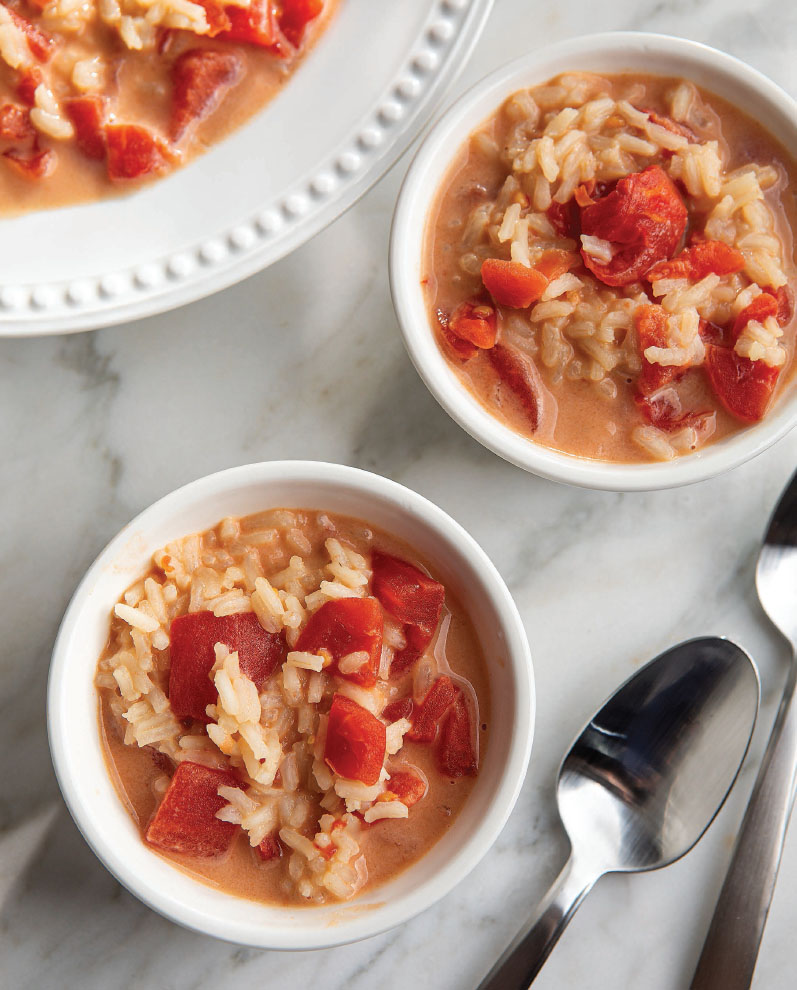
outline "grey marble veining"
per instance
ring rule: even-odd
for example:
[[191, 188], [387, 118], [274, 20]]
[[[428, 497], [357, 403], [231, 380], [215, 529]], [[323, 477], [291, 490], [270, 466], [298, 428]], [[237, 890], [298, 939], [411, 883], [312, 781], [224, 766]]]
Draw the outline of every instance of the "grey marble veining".
[[[406, 159], [347, 215], [288, 259], [214, 298], [147, 321], [68, 338], [0, 342], [0, 451], [2, 458], [0, 561], [0, 745], [3, 755], [0, 794], [0, 987], [187, 990], [239, 986], [362, 990], [410, 985], [419, 990], [466, 990], [473, 987], [556, 874], [567, 852], [553, 802], [555, 769], [569, 742], [598, 703], [641, 662], [680, 638], [709, 632], [732, 636], [753, 653], [761, 671], [764, 703], [750, 759], [728, 804], [697, 850], [667, 871], [630, 878], [608, 877], [597, 885], [538, 979], [539, 990], [623, 988], [683, 990], [694, 966], [785, 674], [785, 648], [762, 614], [751, 585], [757, 544], [771, 507], [797, 461], [797, 435], [726, 477], [674, 492], [622, 495], [566, 489], [532, 477], [490, 455], [451, 422], [425, 390], [402, 349], [388, 293], [385, 262], [389, 219]], [[77, 581], [102, 546], [130, 517], [164, 493], [200, 475], [242, 462], [279, 457], [312, 457], [355, 464], [409, 484], [444, 507], [479, 539], [510, 585], [528, 629], [537, 676], [538, 725], [530, 771], [515, 812], [490, 856], [437, 907], [399, 929], [359, 944], [321, 953], [276, 953], [241, 949], [181, 930], [139, 904], [96, 861], [64, 810], [50, 766], [44, 723], [46, 669], [58, 622]], [[593, 29], [647, 29], [686, 35], [736, 53], [797, 94], [797, 6], [784, 0], [622, 0], [599, 8], [583, 0], [550, 4], [497, 0], [493, 18], [457, 89], [531, 46]], [[797, 829], [792, 830], [756, 976], [756, 990], [792, 988], [797, 957], [792, 930], [797, 903]]]

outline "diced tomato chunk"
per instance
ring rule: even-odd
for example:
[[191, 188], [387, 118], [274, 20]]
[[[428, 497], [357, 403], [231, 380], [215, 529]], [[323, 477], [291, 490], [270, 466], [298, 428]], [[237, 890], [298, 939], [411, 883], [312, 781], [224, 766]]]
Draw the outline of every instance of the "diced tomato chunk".
[[33, 107], [35, 104], [35, 90], [41, 82], [43, 77], [40, 69], [33, 67], [21, 71], [19, 77], [16, 88], [16, 92], [19, 99], [26, 107]]
[[742, 421], [749, 423], [759, 422], [766, 412], [779, 375], [779, 369], [767, 365], [761, 361], [753, 361], [738, 355], [730, 348], [707, 345], [705, 367], [711, 384], [717, 396], [728, 411]]
[[658, 262], [670, 257], [677, 247], [686, 226], [687, 210], [671, 179], [657, 164], [619, 180], [614, 190], [593, 204], [581, 210], [581, 228], [583, 233], [611, 242], [615, 252], [610, 262], [603, 262], [582, 249], [583, 262], [597, 278], [611, 286], [623, 286], [639, 280]]
[[388, 789], [398, 797], [407, 807], [411, 807], [423, 798], [426, 792], [426, 783], [416, 774], [405, 771], [391, 772], [390, 779], [387, 784]]
[[17, 148], [11, 148], [3, 152], [3, 156], [6, 160], [19, 174], [28, 179], [39, 179], [51, 174], [55, 169], [57, 162], [56, 153], [51, 149], [40, 150], [35, 144], [31, 151], [23, 151]]
[[248, 7], [233, 5], [226, 5], [223, 12], [229, 23], [229, 27], [215, 35], [221, 40], [237, 41], [254, 44], [260, 47], [270, 48], [279, 42], [280, 38], [276, 6], [271, 0], [253, 0]]
[[453, 333], [450, 328], [450, 320], [449, 315], [439, 308], [436, 313], [441, 332], [442, 337], [445, 343], [455, 356], [462, 361], [466, 361], [472, 358], [479, 352], [479, 348], [467, 340], [460, 338]]
[[16, 141], [32, 137], [36, 134], [30, 119], [28, 110], [11, 104], [4, 104], [0, 109], [0, 139]]
[[386, 728], [383, 722], [366, 709], [349, 698], [335, 693], [329, 715], [324, 752], [324, 760], [334, 772], [347, 779], [358, 780], [368, 786], [377, 783], [382, 769], [386, 746]]
[[215, 38], [223, 32], [231, 30], [231, 21], [226, 11], [228, 6], [219, 0], [196, 0], [204, 8], [209, 28], [208, 37]]
[[164, 796], [146, 832], [146, 841], [157, 848], [197, 857], [212, 857], [226, 852], [233, 840], [238, 826], [218, 819], [215, 814], [228, 802], [217, 793], [220, 786], [239, 786], [236, 778], [231, 772], [186, 761], [179, 764]]
[[790, 323], [794, 313], [794, 296], [791, 289], [788, 285], [784, 285], [775, 290], [769, 287], [764, 289], [765, 292], [774, 295], [777, 302], [777, 310], [776, 317], [780, 326], [785, 326]]
[[649, 347], [667, 347], [667, 332], [666, 328], [667, 314], [661, 306], [652, 304], [638, 307], [635, 313], [635, 323], [638, 337], [642, 369], [636, 384], [639, 392], [644, 396], [649, 396], [682, 377], [687, 368], [678, 366], [662, 365], [648, 361], [644, 351]]
[[493, 306], [477, 299], [464, 302], [457, 306], [449, 318], [448, 323], [448, 330], [459, 340], [470, 344], [479, 349], [489, 349], [495, 344], [497, 333], [497, 315]]
[[[373, 597], [363, 598], [350, 598], [328, 601], [312, 614], [296, 645], [296, 650], [317, 653], [321, 650], [327, 650], [333, 661], [329, 669], [335, 671], [339, 676], [366, 687], [372, 686], [376, 683], [381, 655], [383, 619], [379, 602]], [[353, 652], [366, 652], [370, 657], [363, 666], [351, 673], [340, 673], [336, 662]]]
[[268, 834], [256, 847], [258, 855], [263, 861], [269, 861], [279, 859], [282, 855], [282, 847], [276, 831]]
[[307, 25], [319, 16], [323, 9], [323, 0], [283, 0], [281, 13], [279, 15], [279, 25], [280, 29], [291, 45], [298, 49], [302, 43]]
[[652, 282], [663, 279], [683, 278], [698, 281], [710, 274], [725, 275], [740, 271], [745, 263], [743, 255], [738, 250], [720, 241], [698, 240], [671, 260], [659, 262], [648, 271], [646, 278]]
[[735, 342], [743, 331], [749, 321], [756, 321], [762, 324], [768, 317], [777, 317], [778, 311], [778, 300], [768, 292], [762, 292], [747, 306], [737, 315], [732, 328], [732, 338]]
[[591, 205], [595, 202], [593, 195], [596, 183], [594, 179], [590, 179], [587, 183], [583, 183], [577, 187], [574, 193], [573, 198], [578, 206], [582, 208]]
[[535, 269], [549, 280], [552, 281], [581, 263], [581, 258], [577, 253], [556, 249], [552, 249], [544, 252], [534, 266]]
[[456, 700], [443, 721], [436, 753], [438, 769], [447, 777], [456, 778], [477, 773], [478, 763], [474, 748], [470, 712], [462, 692], [458, 690]]
[[106, 116], [106, 102], [104, 98], [96, 95], [88, 95], [67, 100], [64, 105], [67, 114], [75, 127], [77, 145], [86, 156], [95, 160], [101, 160], [105, 158], [106, 152], [106, 141], [104, 128]]
[[548, 284], [548, 279], [540, 272], [517, 262], [488, 258], [482, 264], [481, 275], [484, 286], [498, 304], [517, 309], [526, 308], [539, 299]]
[[380, 551], [373, 551], [372, 560], [374, 593], [386, 611], [403, 623], [406, 646], [395, 654], [391, 667], [391, 675], [395, 676], [404, 672], [417, 660], [431, 640], [437, 627], [445, 597], [445, 587], [413, 565]]
[[55, 41], [8, 4], [4, 3], [4, 7], [17, 27], [24, 33], [30, 53], [40, 62], [47, 62], [55, 47]]
[[412, 698], [408, 696], [396, 700], [388, 704], [382, 711], [382, 716], [389, 724], [404, 718], [411, 718], [414, 707], [414, 703]]
[[172, 68], [173, 91], [169, 135], [173, 141], [180, 141], [192, 124], [209, 116], [219, 105], [226, 91], [238, 82], [242, 74], [243, 59], [233, 51], [224, 52], [207, 49], [188, 49], [176, 59]]
[[714, 414], [710, 411], [692, 411], [684, 412], [677, 394], [674, 389], [665, 389], [650, 397], [642, 395], [636, 395], [635, 400], [642, 413], [651, 424], [664, 431], [671, 432], [687, 427], [701, 429]]
[[513, 348], [498, 344], [488, 352], [489, 361], [502, 383], [510, 389], [526, 415], [531, 430], [535, 432], [539, 425], [541, 412], [540, 403], [541, 387], [536, 368]]
[[437, 733], [438, 723], [444, 714], [455, 701], [458, 690], [454, 685], [450, 677], [443, 675], [435, 680], [423, 701], [415, 709], [412, 716], [412, 728], [406, 733], [406, 738], [412, 741], [427, 743], [433, 742]]
[[218, 617], [208, 610], [176, 617], [170, 626], [170, 659], [169, 696], [172, 710], [179, 719], [188, 717], [207, 722], [206, 707], [216, 702], [217, 692], [209, 674], [215, 662], [214, 646], [218, 642], [224, 643], [231, 652], [238, 652], [241, 671], [262, 690], [268, 680], [285, 660], [287, 648], [283, 633], [270, 633], [263, 629], [254, 613], [244, 613]]
[[376, 549], [372, 555], [373, 583], [374, 593], [385, 609], [399, 621], [421, 627], [431, 636], [436, 628], [445, 598], [445, 587], [410, 563]]
[[699, 322], [699, 334], [704, 343], [711, 343], [725, 345], [728, 341], [728, 332], [726, 328], [710, 321], [701, 318]]
[[123, 124], [112, 124], [105, 127], [108, 158], [107, 166], [109, 178], [116, 180], [134, 179], [161, 171], [169, 165], [170, 153], [164, 142], [147, 129], [139, 125]]
[[404, 634], [406, 642], [405, 646], [394, 653], [390, 668], [390, 678], [400, 677], [410, 669], [422, 655], [429, 643], [432, 635], [420, 627], [411, 625], [404, 625]]
[[577, 219], [576, 212], [574, 208], [575, 203], [571, 200], [564, 204], [554, 201], [546, 211], [546, 215], [557, 234], [561, 237], [572, 237], [576, 233], [577, 223]]
[[656, 111], [644, 109], [642, 112], [647, 113], [651, 123], [658, 125], [676, 134], [686, 137], [688, 141], [692, 142], [696, 141], [696, 135], [689, 127], [682, 123], [677, 122], [670, 117], [658, 114]]

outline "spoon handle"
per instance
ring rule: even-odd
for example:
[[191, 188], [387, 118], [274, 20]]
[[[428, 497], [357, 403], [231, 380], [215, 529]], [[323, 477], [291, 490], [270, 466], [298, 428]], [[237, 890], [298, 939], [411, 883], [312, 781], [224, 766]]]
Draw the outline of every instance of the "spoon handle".
[[572, 854], [566, 865], [551, 887], [533, 919], [518, 934], [489, 973], [479, 985], [478, 990], [528, 990], [576, 910], [597, 879], [593, 873], [588, 878], [579, 873]]
[[795, 776], [797, 772], [797, 703], [795, 699], [796, 664], [792, 663], [784, 694], [750, 800], [747, 807], [730, 864], [691, 986], [691, 990], [747, 990], [751, 984], [759, 948], [772, 898], [795, 794]]

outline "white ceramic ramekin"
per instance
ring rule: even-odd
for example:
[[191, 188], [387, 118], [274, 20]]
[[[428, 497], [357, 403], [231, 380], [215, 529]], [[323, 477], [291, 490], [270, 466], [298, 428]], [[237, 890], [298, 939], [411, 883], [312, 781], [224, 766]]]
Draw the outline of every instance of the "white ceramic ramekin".
[[455, 153], [471, 132], [518, 89], [539, 84], [564, 71], [591, 71], [601, 73], [635, 71], [686, 78], [725, 98], [776, 135], [793, 157], [797, 158], [797, 103], [765, 76], [733, 57], [695, 42], [669, 36], [626, 32], [592, 35], [541, 48], [498, 69], [459, 98], [425, 138], [405, 178], [394, 215], [390, 248], [390, 277], [393, 300], [409, 355], [430, 391], [453, 419], [477, 440], [507, 460], [531, 472], [550, 479], [591, 488], [621, 491], [662, 489], [704, 480], [748, 461], [783, 436], [797, 422], [797, 389], [782, 397], [762, 422], [695, 453], [665, 463], [616, 464], [561, 454], [521, 436], [492, 416], [463, 386], [435, 343], [421, 285], [424, 234], [428, 215]]
[[[483, 550], [454, 520], [419, 494], [374, 474], [338, 465], [297, 460], [247, 465], [208, 476], [171, 493], [140, 514], [102, 552], [77, 589], [65, 615], [53, 652], [48, 691], [48, 728], [53, 761], [61, 790], [74, 820], [103, 864], [136, 896], [163, 915], [187, 927], [234, 942], [259, 947], [301, 949], [329, 947], [374, 935], [409, 919], [443, 897], [487, 854], [515, 804], [528, 764], [534, 725], [535, 703], [532, 665], [523, 625], [507, 587]], [[94, 676], [96, 663], [107, 639], [111, 608], [123, 591], [148, 567], [152, 553], [171, 539], [210, 527], [227, 515], [243, 515], [271, 507], [309, 507], [360, 517], [404, 539], [435, 563], [441, 580], [456, 593], [471, 616], [487, 660], [491, 690], [491, 731], [485, 759], [470, 799], [448, 832], [425, 856], [387, 884], [342, 905], [313, 908], [274, 907], [229, 895], [191, 878], [154, 853], [143, 843], [107, 772], [100, 743]]]

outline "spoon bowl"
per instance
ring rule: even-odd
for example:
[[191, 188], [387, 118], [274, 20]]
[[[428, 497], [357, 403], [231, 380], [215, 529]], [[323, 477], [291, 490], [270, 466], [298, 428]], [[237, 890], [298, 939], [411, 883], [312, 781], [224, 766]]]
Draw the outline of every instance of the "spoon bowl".
[[584, 896], [604, 873], [645, 871], [667, 866], [689, 852], [711, 824], [736, 779], [752, 735], [759, 703], [759, 681], [750, 656], [729, 640], [709, 637], [684, 642], [651, 661], [622, 685], [586, 725], [562, 763], [558, 777], [557, 797], [560, 814], [571, 842], [571, 857], [530, 925], [522, 931], [482, 983], [479, 990], [524, 990], [530, 985]]

